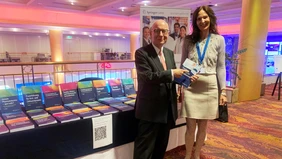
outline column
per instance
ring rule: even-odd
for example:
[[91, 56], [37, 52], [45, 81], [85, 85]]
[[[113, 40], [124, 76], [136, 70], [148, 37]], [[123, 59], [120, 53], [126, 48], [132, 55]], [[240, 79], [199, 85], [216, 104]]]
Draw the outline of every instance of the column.
[[238, 99], [240, 101], [245, 101], [259, 99], [260, 95], [261, 86], [263, 78], [264, 65], [265, 57], [264, 53], [267, 35], [268, 33], [268, 23], [270, 14], [270, 10], [271, 0], [242, 0], [242, 8], [240, 28], [239, 43], [239, 50], [247, 48], [247, 51], [241, 54], [239, 58], [238, 73], [242, 80], [237, 80], [237, 87], [239, 88]]
[[[49, 30], [50, 47], [51, 51], [51, 56], [52, 62], [59, 62], [63, 61], [63, 38], [62, 31], [60, 30]], [[64, 73], [61, 72], [64, 71], [64, 65], [54, 65], [54, 79], [53, 83], [56, 84], [64, 83]]]
[[[140, 44], [139, 35], [135, 34], [131, 34], [130, 37], [130, 46], [131, 60], [135, 60], [135, 52], [140, 46]], [[131, 70], [131, 78], [135, 79], [134, 80], [135, 91], [136, 89], [137, 91], [137, 75], [136, 70], [135, 68]]]

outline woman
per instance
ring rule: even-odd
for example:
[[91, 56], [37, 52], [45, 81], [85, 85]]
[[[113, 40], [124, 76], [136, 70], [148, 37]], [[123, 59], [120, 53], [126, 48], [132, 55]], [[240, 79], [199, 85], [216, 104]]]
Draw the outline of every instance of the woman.
[[182, 50], [184, 41], [186, 34], [186, 28], [185, 26], [181, 26], [180, 29], [180, 33], [179, 38], [176, 39], [176, 44], [174, 53], [177, 54], [182, 54], [183, 48]]
[[[194, 142], [194, 136], [196, 125], [198, 123], [198, 131], [196, 137], [196, 142], [194, 154], [194, 159], [200, 159], [200, 152], [205, 139], [208, 120], [212, 120], [218, 117], [218, 104], [223, 104], [227, 102], [226, 94], [225, 90], [226, 86], [225, 81], [226, 76], [225, 63], [225, 42], [223, 37], [218, 34], [216, 18], [213, 10], [207, 6], [201, 6], [196, 9], [193, 14], [193, 19], [192, 23], [193, 27], [193, 31], [191, 35], [186, 38], [184, 43], [181, 64], [187, 58], [202, 66], [202, 68], [200, 72], [192, 77], [192, 81], [194, 81], [188, 89], [184, 89], [184, 97], [183, 106], [181, 112], [181, 116], [186, 117], [187, 129], [185, 136], [186, 148], [186, 159], [190, 159], [192, 155], [192, 150]], [[222, 94], [218, 95], [219, 89]], [[220, 98], [219, 103], [218, 102], [218, 97]]]

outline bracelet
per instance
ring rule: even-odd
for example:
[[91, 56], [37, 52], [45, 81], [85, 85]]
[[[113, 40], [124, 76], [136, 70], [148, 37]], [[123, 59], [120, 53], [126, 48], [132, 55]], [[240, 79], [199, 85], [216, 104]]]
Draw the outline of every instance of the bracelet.
[[224, 92], [222, 92], [221, 95], [226, 96], [228, 95]]

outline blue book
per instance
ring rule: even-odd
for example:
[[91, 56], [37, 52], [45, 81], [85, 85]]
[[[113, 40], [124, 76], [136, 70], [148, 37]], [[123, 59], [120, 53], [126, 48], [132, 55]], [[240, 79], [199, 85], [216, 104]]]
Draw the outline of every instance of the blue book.
[[88, 108], [88, 107], [81, 103], [70, 103], [63, 105], [66, 106], [64, 107], [72, 111], [75, 110], [79, 109]]
[[108, 84], [109, 82], [111, 96], [115, 98], [116, 97], [120, 97], [124, 96], [124, 93], [123, 93], [120, 80], [116, 79], [110, 79], [109, 81], [108, 79]]
[[196, 64], [196, 63], [187, 58], [182, 65], [181, 68], [186, 70], [189, 72], [184, 73], [180, 78], [176, 78], [175, 76], [174, 80], [177, 84], [182, 85], [187, 88], [191, 85], [191, 82], [190, 77], [194, 75], [195, 75], [201, 71], [201, 66]]
[[131, 95], [136, 94], [136, 92], [134, 86], [134, 82], [132, 78], [127, 78], [129, 79], [121, 79], [122, 84], [124, 92], [124, 96], [128, 96]]
[[46, 108], [54, 106], [58, 106], [62, 105], [62, 99], [60, 95], [59, 88], [58, 86], [54, 85], [45, 85], [47, 86], [42, 86], [41, 88], [43, 93], [45, 104], [45, 106]]
[[123, 102], [119, 100], [112, 97], [106, 97], [108, 98], [104, 98], [98, 99], [99, 102], [104, 104], [109, 105], [115, 103], [121, 103]]
[[21, 107], [19, 102], [17, 93], [17, 89], [13, 88], [11, 89], [6, 89], [0, 90], [0, 109], [3, 114], [6, 113], [13, 113], [22, 112]]
[[85, 81], [81, 82], [78, 82], [78, 91], [80, 100], [82, 103], [87, 102], [95, 101], [96, 100], [96, 96], [95, 95], [93, 86], [92, 81]]
[[64, 112], [60, 112], [52, 114], [52, 116], [56, 118], [60, 123], [70, 122], [71, 121], [80, 120], [80, 116], [79, 118], [76, 114], [74, 114], [70, 111], [62, 111]]
[[90, 107], [94, 110], [98, 111], [105, 115], [106, 114], [111, 114], [119, 112], [118, 110], [114, 108], [99, 102], [97, 101], [93, 101], [95, 102], [89, 102], [83, 103], [86, 105]]
[[36, 85], [31, 85], [33, 86], [23, 86], [21, 87], [23, 95], [24, 102], [25, 108], [28, 112], [28, 110], [37, 109], [43, 109], [44, 107], [42, 101], [41, 87]]
[[41, 126], [49, 125], [58, 123], [57, 122], [56, 120], [53, 116], [49, 115], [48, 115], [46, 116], [33, 118], [34, 122], [40, 127]]
[[116, 97], [115, 99], [122, 101], [123, 103], [129, 101], [133, 99], [131, 98], [126, 97], [122, 96], [124, 97]]
[[112, 103], [114, 104], [110, 104], [110, 106], [115, 108], [121, 111], [129, 111], [134, 109], [135, 108], [122, 103]]
[[101, 99], [99, 98], [103, 98], [110, 97], [110, 93], [109, 95], [108, 90], [106, 86], [106, 81], [104, 80], [94, 80], [93, 82], [95, 97], [96, 95], [96, 100]]
[[63, 102], [64, 104], [76, 102], [79, 102], [78, 94], [77, 89], [77, 82], [73, 82], [69, 83], [66, 83], [60, 84], [60, 90], [61, 88]]

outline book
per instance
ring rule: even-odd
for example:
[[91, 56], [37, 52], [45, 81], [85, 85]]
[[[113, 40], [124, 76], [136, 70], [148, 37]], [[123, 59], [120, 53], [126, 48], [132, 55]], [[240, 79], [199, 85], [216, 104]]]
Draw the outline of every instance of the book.
[[48, 113], [43, 109], [35, 109], [31, 110], [25, 112], [32, 118], [34, 118], [48, 115]]
[[0, 124], [3, 124], [4, 123], [2, 117], [0, 115]]
[[51, 115], [56, 118], [60, 123], [64, 123], [72, 121], [78, 120], [81, 118], [79, 117], [71, 112], [72, 111], [65, 111], [61, 112], [58, 112]]
[[77, 82], [73, 82], [69, 83], [64, 83], [59, 85], [61, 90], [62, 94], [63, 103], [66, 104], [68, 103], [79, 102], [78, 94], [77, 89]]
[[125, 102], [132, 100], [132, 98], [124, 97], [125, 96], [121, 97], [118, 97], [114, 98], [124, 103]]
[[119, 100], [112, 97], [105, 97], [107, 98], [102, 98], [98, 99], [99, 102], [104, 104], [109, 105], [115, 103], [121, 103], [123, 102]]
[[54, 106], [58, 106], [62, 105], [62, 99], [60, 95], [59, 87], [56, 85], [46, 85], [41, 87], [44, 98], [45, 108], [46, 106], [46, 108]]
[[6, 125], [10, 131], [12, 134], [12, 132], [16, 132], [25, 130], [32, 129], [34, 128], [34, 124], [26, 117], [25, 119], [17, 120], [13, 119], [15, 120], [12, 120], [6, 121]]
[[46, 107], [48, 108], [44, 109], [50, 113], [50, 111], [53, 112], [51, 111], [57, 110], [66, 109], [61, 105], [59, 106]]
[[102, 98], [110, 97], [110, 93], [109, 95], [107, 87], [106, 85], [106, 81], [104, 80], [95, 80], [91, 82], [93, 82], [95, 97], [96, 95], [96, 100]]
[[64, 107], [72, 111], [75, 110], [79, 109], [88, 108], [88, 107], [81, 103], [76, 102], [74, 103], [69, 103], [64, 105]]
[[185, 73], [179, 78], [174, 77], [174, 81], [178, 84], [182, 85], [187, 88], [191, 85], [191, 82], [190, 77], [194, 75], [195, 75], [201, 71], [202, 67], [194, 62], [187, 58], [184, 62], [181, 67], [183, 69], [187, 70], [189, 71]]
[[92, 108], [92, 109], [97, 111], [100, 112], [105, 115], [106, 114], [111, 114], [119, 112], [118, 110], [114, 108], [107, 105], [101, 103], [97, 101], [93, 101], [95, 102], [89, 102], [83, 103], [86, 105]]
[[4, 134], [9, 132], [9, 129], [5, 126], [7, 125], [1, 124], [0, 125], [0, 134]]
[[136, 101], [137, 100], [133, 99], [132, 100], [124, 102], [124, 104], [125, 104], [135, 107], [135, 103]]
[[32, 85], [30, 86], [23, 86], [21, 87], [23, 95], [24, 104], [25, 108], [25, 110], [39, 109], [43, 109], [44, 107], [42, 101], [41, 87], [37, 85]]
[[7, 113], [15, 113], [23, 111], [21, 109], [21, 107], [18, 99], [17, 90], [18, 89], [12, 88], [10, 89], [4, 89], [0, 90], [0, 109], [2, 114]]
[[132, 97], [134, 94], [136, 99], [136, 93], [134, 85], [134, 82], [132, 78], [128, 78], [126, 79], [121, 79], [122, 85], [124, 92], [124, 96], [128, 96], [127, 97], [131, 95]]
[[13, 119], [22, 118], [27, 118], [26, 114], [22, 111], [18, 112], [8, 113], [3, 113], [2, 116], [5, 122], [6, 122]]
[[39, 127], [42, 126], [48, 125], [55, 124], [57, 123], [56, 119], [52, 116], [51, 115], [47, 115], [45, 116], [37, 117], [33, 118], [34, 121]]
[[78, 92], [80, 100], [82, 103], [87, 102], [94, 101], [96, 100], [96, 96], [95, 95], [93, 86], [92, 81], [81, 81], [83, 82], [78, 82]]
[[127, 95], [128, 98], [136, 99], [137, 95], [138, 94], [130, 94], [132, 95]]
[[120, 97], [124, 96], [124, 94], [122, 90], [121, 83], [119, 79], [112, 79], [108, 80], [108, 81], [110, 88], [110, 93], [112, 97], [117, 98], [115, 97]]
[[110, 104], [110, 106], [115, 108], [121, 111], [127, 111], [132, 110], [135, 108], [130, 106], [129, 106], [123, 103], [112, 103], [114, 104]]
[[65, 108], [66, 107], [61, 107], [63, 108], [59, 107], [61, 108], [49, 110], [48, 112], [53, 115], [54, 114], [63, 112], [67, 111], [71, 111], [70, 110]]
[[92, 109], [88, 107], [86, 108], [81, 109], [73, 110], [73, 114], [74, 113], [83, 119], [97, 117], [95, 116], [100, 116], [101, 114], [99, 112]]

